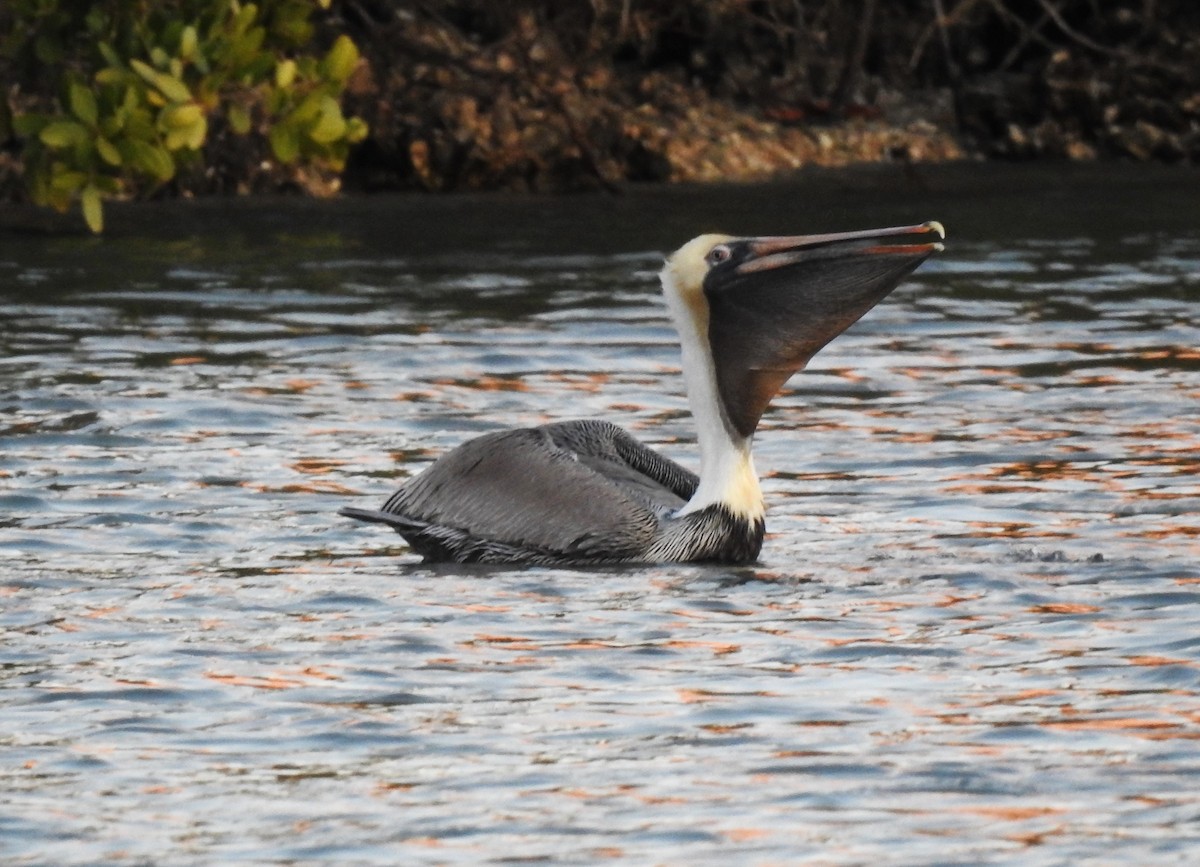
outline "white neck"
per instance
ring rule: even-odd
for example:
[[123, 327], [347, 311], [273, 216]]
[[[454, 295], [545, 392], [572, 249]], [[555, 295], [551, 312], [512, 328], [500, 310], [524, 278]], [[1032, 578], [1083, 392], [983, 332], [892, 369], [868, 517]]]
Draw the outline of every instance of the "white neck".
[[701, 459], [700, 480], [695, 494], [678, 514], [683, 515], [714, 505], [723, 505], [735, 515], [751, 521], [763, 519], [764, 507], [761, 490], [751, 454], [751, 437], [743, 438], [732, 432], [724, 417], [717, 389], [715, 366], [708, 338], [707, 304], [703, 300], [684, 297], [669, 269], [665, 268], [660, 276], [664, 287], [664, 293], [681, 339], [683, 370], [690, 407], [696, 422]]

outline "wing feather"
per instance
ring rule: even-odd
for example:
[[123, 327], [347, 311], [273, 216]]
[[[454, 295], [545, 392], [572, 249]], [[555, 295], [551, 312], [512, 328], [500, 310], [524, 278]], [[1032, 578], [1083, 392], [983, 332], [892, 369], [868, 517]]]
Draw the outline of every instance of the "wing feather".
[[663, 510], [680, 506], [684, 502], [660, 482], [629, 465], [613, 444], [610, 428], [636, 443], [615, 425], [584, 422], [499, 432], [475, 438], [449, 453], [406, 484], [384, 505], [383, 512], [461, 532], [472, 538], [553, 555], [567, 555], [589, 559], [625, 559], [639, 556], [656, 539]]

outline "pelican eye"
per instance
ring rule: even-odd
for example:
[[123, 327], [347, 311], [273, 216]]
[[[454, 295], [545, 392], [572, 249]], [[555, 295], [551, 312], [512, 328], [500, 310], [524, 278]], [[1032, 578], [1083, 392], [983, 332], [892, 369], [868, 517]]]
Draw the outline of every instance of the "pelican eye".
[[729, 260], [732, 256], [732, 251], [727, 245], [721, 244], [711, 249], [705, 258], [708, 265], [711, 267], [719, 265]]

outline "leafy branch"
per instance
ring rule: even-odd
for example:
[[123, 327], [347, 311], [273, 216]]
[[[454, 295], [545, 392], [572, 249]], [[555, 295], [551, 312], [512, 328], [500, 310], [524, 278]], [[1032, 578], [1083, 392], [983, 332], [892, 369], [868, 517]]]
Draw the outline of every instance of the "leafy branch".
[[112, 0], [81, 6], [68, 0], [16, 0], [7, 13], [10, 35], [0, 43], [0, 62], [12, 71], [17, 85], [8, 131], [0, 127], [0, 140], [14, 134], [21, 144], [25, 186], [32, 201], [64, 212], [78, 201], [88, 226], [97, 233], [103, 229], [103, 203], [106, 199], [150, 194], [170, 182], [186, 190], [189, 172], [200, 176], [214, 125], [245, 139], [263, 141], [278, 164], [330, 172], [341, 171], [351, 145], [367, 137], [367, 125], [360, 119], [343, 115], [340, 98], [361, 60], [352, 39], [342, 34], [323, 54], [312, 53], [313, 13], [330, 0], [264, 0], [259, 4], [227, 0], [180, 0], [172, 4], [129, 3]]

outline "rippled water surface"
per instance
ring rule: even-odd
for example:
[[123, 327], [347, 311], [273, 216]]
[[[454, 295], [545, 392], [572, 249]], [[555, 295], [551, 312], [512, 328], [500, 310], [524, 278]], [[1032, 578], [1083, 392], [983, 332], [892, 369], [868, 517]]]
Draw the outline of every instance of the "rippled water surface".
[[[966, 167], [902, 176], [897, 170], [812, 176], [789, 186], [631, 191], [623, 197], [514, 200], [502, 197], [148, 205], [116, 214], [110, 238], [0, 234], [0, 858], [7, 863], [291, 862], [388, 863], [1191, 863], [1200, 839], [1200, 177], [1176, 170]], [[947, 223], [948, 249], [796, 376], [765, 417], [755, 445], [769, 508], [763, 562], [751, 568], [492, 569], [421, 566], [396, 535], [336, 517], [340, 505], [373, 505], [443, 450], [490, 429], [591, 415], [614, 419], [689, 466], [697, 463], [676, 348], [654, 277], [663, 253], [703, 230], [774, 233], [858, 228], [931, 219]]]

